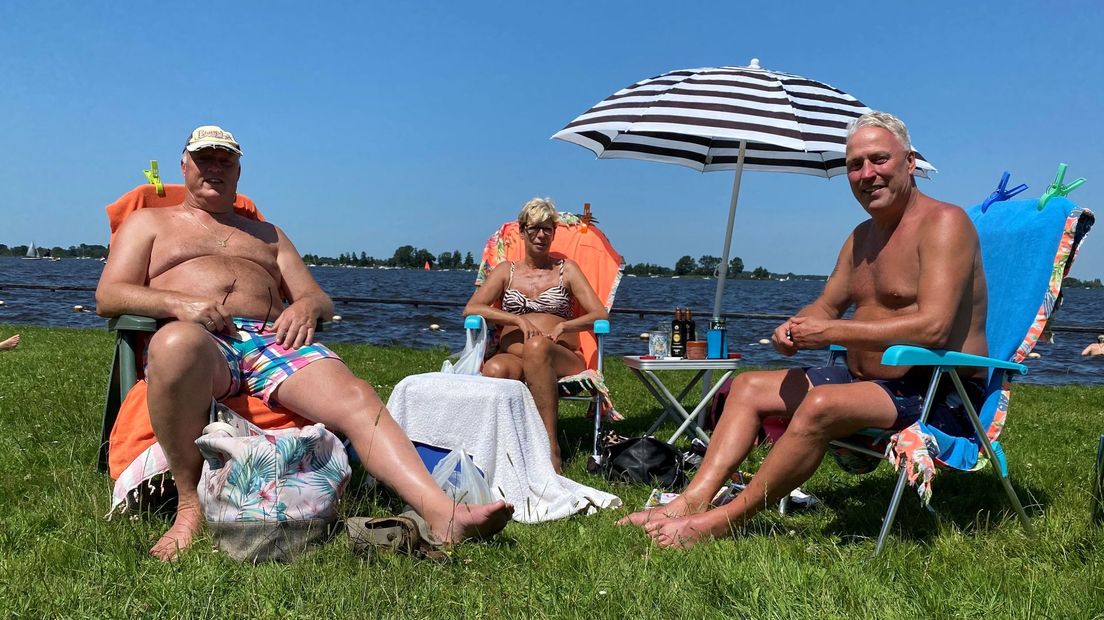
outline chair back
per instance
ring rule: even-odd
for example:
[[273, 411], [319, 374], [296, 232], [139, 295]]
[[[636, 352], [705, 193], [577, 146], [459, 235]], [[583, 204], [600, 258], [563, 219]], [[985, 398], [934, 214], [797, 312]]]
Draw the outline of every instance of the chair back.
[[[622, 277], [623, 258], [612, 246], [606, 237], [593, 222], [585, 224], [575, 214], [561, 213], [556, 235], [550, 249], [550, 255], [572, 259], [576, 263], [608, 311], [611, 307]], [[479, 287], [493, 269], [503, 261], [518, 261], [523, 259], [525, 250], [518, 223], [513, 221], [504, 224], [490, 237], [483, 250], [482, 259], [475, 283]], [[580, 333], [580, 348], [588, 369], [597, 369], [597, 342], [593, 333], [586, 331]], [[575, 312], [580, 312], [581, 308], [576, 307]]]
[[[124, 194], [118, 199], [106, 207], [107, 214], [111, 230], [110, 244], [114, 242], [115, 233], [129, 215], [138, 209], [174, 206], [183, 204], [185, 196], [185, 190], [183, 184], [163, 184], [164, 195], [159, 195], [154, 185], [147, 183], [138, 186]], [[240, 193], [235, 198], [234, 209], [241, 216], [256, 220], [264, 221], [263, 217], [251, 199]]]
[[[1062, 280], [1071, 268], [1081, 241], [1093, 225], [1095, 218], [1092, 212], [1079, 207], [1064, 197], [1049, 199], [1040, 211], [1038, 199], [992, 203], [984, 212], [980, 204], [966, 210], [978, 233], [988, 292], [988, 306], [986, 333], [990, 357], [1021, 363], [1032, 350], [1059, 307]], [[987, 428], [990, 439], [995, 440], [1004, 424], [1010, 393], [1010, 382], [1003, 370], [990, 375], [985, 405], [978, 413], [983, 426]]]

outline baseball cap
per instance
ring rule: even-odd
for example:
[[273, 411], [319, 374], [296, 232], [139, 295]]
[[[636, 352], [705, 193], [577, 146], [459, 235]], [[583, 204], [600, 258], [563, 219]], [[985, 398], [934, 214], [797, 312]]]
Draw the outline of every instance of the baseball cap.
[[196, 128], [190, 135], [185, 145], [185, 151], [195, 152], [205, 148], [219, 148], [231, 151], [239, 155], [243, 154], [239, 144], [231, 133], [217, 126], [209, 125]]

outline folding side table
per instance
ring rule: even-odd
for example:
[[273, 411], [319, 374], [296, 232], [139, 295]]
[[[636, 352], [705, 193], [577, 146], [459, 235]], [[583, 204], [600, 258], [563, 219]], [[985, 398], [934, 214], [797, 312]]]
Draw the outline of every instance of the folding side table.
[[[647, 434], [652, 436], [668, 417], [681, 425], [666, 443], [672, 444], [690, 428], [704, 442], [708, 444], [709, 437], [700, 426], [704, 419], [705, 407], [724, 383], [733, 373], [740, 363], [740, 359], [712, 359], [692, 360], [676, 358], [646, 359], [639, 356], [623, 356], [624, 364], [632, 370], [650, 392], [664, 408], [663, 412], [652, 425]], [[677, 397], [668, 389], [658, 374], [671, 371], [696, 371], [695, 376]], [[714, 371], [712, 375], [714, 383], [689, 414], [681, 402], [691, 392], [705, 374], [710, 371]]]

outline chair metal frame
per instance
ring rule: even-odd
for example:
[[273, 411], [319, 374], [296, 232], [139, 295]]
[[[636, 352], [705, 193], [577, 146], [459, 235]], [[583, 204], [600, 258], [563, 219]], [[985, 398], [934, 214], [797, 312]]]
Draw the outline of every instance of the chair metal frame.
[[[1021, 375], [1027, 374], [1028, 370], [1025, 365], [993, 358], [943, 350], [933, 350], [907, 345], [895, 345], [884, 351], [881, 363], [888, 366], [929, 366], [933, 368], [933, 374], [927, 389], [919, 422], [927, 423], [941, 379], [946, 375], [952, 381], [973, 426], [975, 435], [994, 468], [995, 473], [1026, 532], [1033, 537], [1034, 530], [1019, 498], [1011, 484], [1004, 450], [999, 441], [990, 441], [987, 432], [966, 392], [957, 370], [966, 367], [987, 367], [993, 372], [1003, 372]], [[907, 481], [908, 470], [901, 466], [893, 493], [877, 539], [874, 555], [879, 555], [883, 549], [896, 516]], [[888, 455], [842, 440], [831, 441], [832, 446], [841, 447], [886, 460]]]

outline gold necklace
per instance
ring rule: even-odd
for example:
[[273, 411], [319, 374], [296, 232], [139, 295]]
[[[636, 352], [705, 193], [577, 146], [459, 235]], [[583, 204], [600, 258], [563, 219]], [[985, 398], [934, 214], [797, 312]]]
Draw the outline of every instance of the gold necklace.
[[225, 248], [229, 239], [237, 230], [233, 229], [225, 239], [219, 240], [216, 234], [207, 226], [190, 210], [195, 208], [185, 205], [185, 210], [195, 223], [196, 223], [202, 227], [215, 237], [215, 242], [218, 248], [219, 247]]

